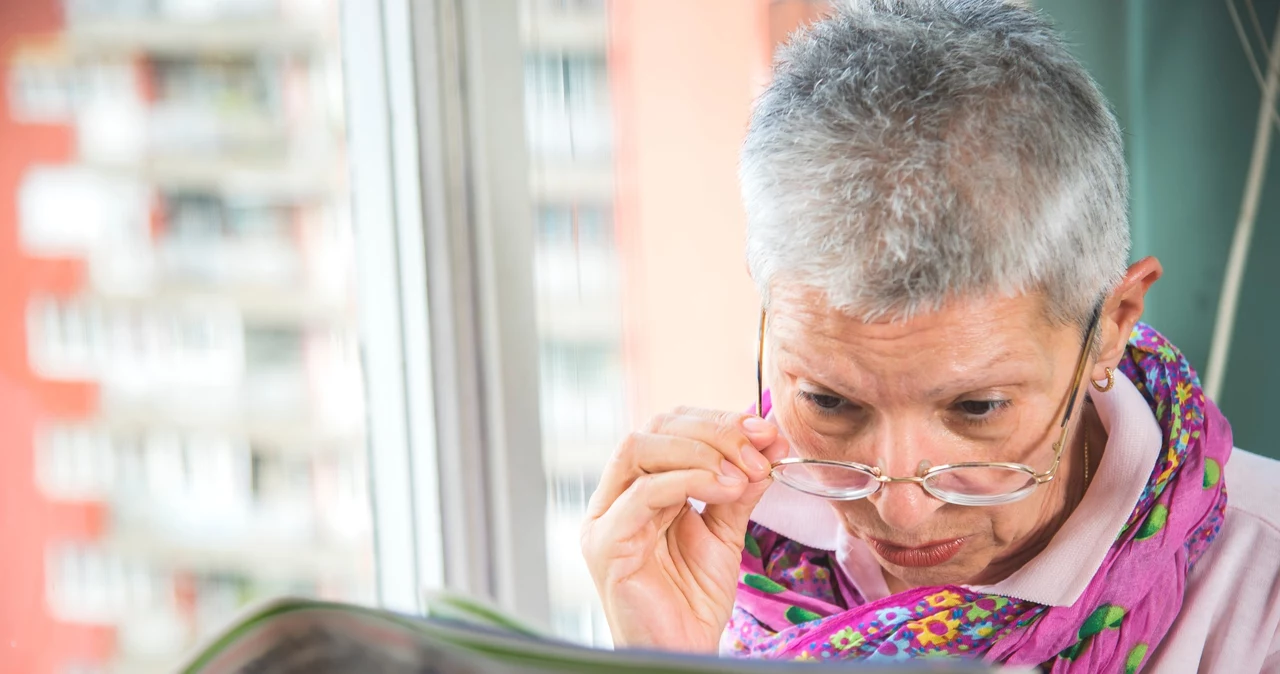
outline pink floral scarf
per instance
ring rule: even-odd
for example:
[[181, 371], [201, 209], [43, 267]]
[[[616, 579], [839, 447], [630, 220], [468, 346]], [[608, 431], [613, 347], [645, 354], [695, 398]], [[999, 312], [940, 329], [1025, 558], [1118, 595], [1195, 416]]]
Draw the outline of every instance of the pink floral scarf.
[[1182, 605], [1189, 571], [1220, 530], [1227, 499], [1222, 473], [1232, 447], [1230, 427], [1214, 404], [1207, 400], [1189, 363], [1163, 336], [1145, 324], [1136, 325], [1120, 369], [1144, 396], [1160, 424], [1165, 448], [1127, 522], [1082, 596], [1073, 606], [1053, 607], [953, 586], [919, 588], [867, 603], [827, 551], [806, 547], [752, 522], [747, 532], [736, 604], [722, 642], [722, 651], [731, 655], [780, 659], [894, 661], [913, 658], [966, 657], [1013, 665], [1041, 665], [1050, 672], [1137, 672], [1169, 630]]

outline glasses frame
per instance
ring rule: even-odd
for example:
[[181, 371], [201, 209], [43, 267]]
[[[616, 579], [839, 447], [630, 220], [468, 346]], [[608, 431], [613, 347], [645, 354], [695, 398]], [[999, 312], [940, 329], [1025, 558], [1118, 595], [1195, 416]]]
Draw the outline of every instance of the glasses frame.
[[[1076, 366], [1063, 417], [1060, 423], [1060, 436], [1053, 446], [1054, 456], [1053, 463], [1045, 473], [1039, 473], [1026, 464], [1010, 462], [964, 462], [933, 466], [910, 477], [885, 476], [880, 468], [860, 463], [818, 459], [784, 458], [771, 464], [771, 474], [773, 478], [793, 489], [829, 500], [848, 501], [866, 498], [879, 491], [884, 485], [894, 483], [915, 483], [932, 496], [948, 503], [970, 506], [998, 505], [1013, 502], [1027, 497], [1041, 485], [1053, 480], [1060, 465], [1062, 456], [1070, 431], [1070, 420], [1078, 398], [1089, 359], [1090, 348], [1095, 339], [1101, 315], [1102, 305], [1100, 300], [1094, 311]], [[986, 496], [944, 495], [931, 487], [928, 481], [930, 477], [958, 468], [996, 468], [1026, 473], [1034, 481], [1025, 488], [1009, 494]], [[875, 486], [865, 494], [848, 497], [837, 497], [813, 492], [793, 485], [779, 474], [778, 467], [794, 464], [835, 466], [857, 470], [867, 474], [875, 480]], [[756, 415], [763, 417], [763, 368], [764, 342], [768, 312], [762, 307], [760, 319], [757, 359], [757, 398]]]

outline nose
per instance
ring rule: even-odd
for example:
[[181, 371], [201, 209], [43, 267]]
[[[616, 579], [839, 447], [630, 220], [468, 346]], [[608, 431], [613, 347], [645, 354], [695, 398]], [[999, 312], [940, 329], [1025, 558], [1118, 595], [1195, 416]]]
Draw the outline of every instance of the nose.
[[[884, 484], [869, 499], [877, 509], [881, 520], [890, 527], [904, 531], [911, 531], [923, 524], [944, 503], [928, 494], [920, 484], [912, 482], [893, 482]], [[897, 424], [884, 424], [876, 438], [877, 454], [881, 459], [879, 463], [885, 475], [901, 478], [915, 476], [924, 469], [927, 451], [918, 451], [930, 446], [927, 434], [913, 424], [901, 423]]]
[[925, 492], [919, 484], [907, 482], [883, 484], [877, 492], [868, 498], [877, 510], [881, 520], [887, 525], [900, 531], [911, 531], [921, 526], [944, 503]]

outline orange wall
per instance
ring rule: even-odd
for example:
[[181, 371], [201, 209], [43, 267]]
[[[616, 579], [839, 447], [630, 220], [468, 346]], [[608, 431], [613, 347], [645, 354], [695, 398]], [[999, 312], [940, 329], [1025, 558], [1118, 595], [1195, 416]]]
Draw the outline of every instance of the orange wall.
[[634, 424], [679, 404], [745, 410], [755, 398], [755, 355], [759, 300], [745, 268], [744, 219], [736, 177], [738, 151], [747, 125], [751, 102], [768, 78], [773, 49], [793, 30], [824, 12], [828, 3], [811, 0], [614, 0], [611, 4], [609, 70], [614, 99], [617, 190], [615, 207], [623, 282], [625, 355]]
[[807, 25], [830, 11], [830, 0], [772, 0], [768, 5], [769, 45], [771, 49], [781, 46], [797, 29]]
[[763, 1], [721, 0], [617, 0], [610, 5], [611, 38], [610, 71], [615, 106], [618, 187], [616, 213], [622, 269], [628, 381], [632, 382], [631, 406], [636, 422], [679, 404], [736, 409], [747, 407], [754, 396], [754, 347], [759, 301], [746, 272], [744, 257], [744, 219], [736, 179], [737, 151], [745, 130], [751, 100], [765, 71], [768, 18]]
[[89, 386], [42, 382], [31, 373], [26, 356], [25, 315], [28, 298], [37, 293], [70, 295], [83, 284], [83, 266], [69, 261], [32, 260], [24, 256], [18, 243], [17, 188], [27, 166], [34, 163], [64, 163], [73, 156], [74, 136], [69, 127], [21, 125], [10, 118], [8, 67], [11, 56], [22, 40], [46, 40], [61, 27], [60, 0], [24, 0], [20, 2], [0, 2], [0, 65], [5, 86], [0, 86], [0, 674], [54, 674], [70, 663], [104, 663], [115, 648], [113, 633], [105, 629], [59, 623], [49, 615], [45, 600], [45, 548], [52, 541], [93, 539], [101, 533], [102, 509], [89, 505], [48, 503], [36, 489], [32, 438], [40, 418], [85, 418], [96, 405], [96, 392]]

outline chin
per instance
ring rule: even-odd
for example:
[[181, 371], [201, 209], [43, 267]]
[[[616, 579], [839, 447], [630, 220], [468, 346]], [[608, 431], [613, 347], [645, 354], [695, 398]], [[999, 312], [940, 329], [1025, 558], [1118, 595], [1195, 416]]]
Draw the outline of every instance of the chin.
[[906, 567], [901, 567], [882, 562], [883, 568], [890, 574], [897, 578], [910, 587], [920, 587], [950, 585], [960, 585], [966, 583], [971, 576], [956, 569], [949, 568], [951, 564], [942, 565], [930, 568]]
[[910, 587], [921, 587], [970, 584], [980, 577], [982, 571], [987, 565], [987, 559], [978, 559], [976, 555], [960, 555], [944, 563], [933, 566], [922, 567], [918, 566], [910, 567], [893, 564], [877, 555], [877, 559], [884, 570]]

